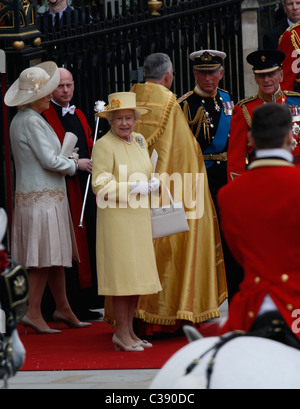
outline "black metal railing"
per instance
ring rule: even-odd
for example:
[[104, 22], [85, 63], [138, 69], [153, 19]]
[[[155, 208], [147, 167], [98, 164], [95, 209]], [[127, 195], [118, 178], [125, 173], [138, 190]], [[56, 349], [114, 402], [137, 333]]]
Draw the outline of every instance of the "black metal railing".
[[140, 1], [136, 5], [132, 0], [128, 7], [125, 0], [121, 2], [108, 3], [106, 9], [99, 3], [72, 11], [69, 23], [65, 19], [63, 23], [57, 17], [54, 26], [50, 16], [47, 21], [40, 17], [38, 26], [43, 34], [42, 48], [45, 52], [43, 58], [55, 61], [58, 65], [68, 68], [73, 74], [76, 87], [75, 101], [87, 114], [90, 120], [93, 116], [93, 103], [99, 99], [106, 100], [109, 93], [129, 90], [135, 82], [142, 81], [142, 69], [144, 58], [154, 52], [164, 52], [171, 56], [176, 74], [172, 90], [179, 96], [194, 87], [194, 80], [188, 54], [198, 49], [206, 48], [223, 50], [227, 55], [225, 62], [225, 77], [221, 85], [239, 99], [244, 96], [244, 79], [243, 75], [241, 17], [240, 0], [212, 1], [198, 0], [176, 1], [166, 0], [158, 16], [152, 16], [147, 2]]
[[[124, 0], [109, 2], [105, 8], [101, 0], [81, 1], [81, 7], [77, 7], [71, 12], [69, 21], [65, 13], [62, 21], [56, 16], [54, 26], [50, 17], [37, 16], [36, 24], [41, 32], [41, 46], [35, 38], [27, 40], [25, 35], [21, 39], [25, 44], [24, 49], [17, 50], [10, 44], [8, 39], [0, 40], [0, 48], [6, 51], [7, 63], [6, 80], [8, 89], [24, 68], [40, 61], [51, 60], [71, 71], [75, 82], [74, 104], [86, 114], [92, 130], [94, 126], [94, 105], [97, 100], [107, 101], [108, 94], [119, 91], [129, 91], [134, 83], [143, 81], [142, 69], [145, 57], [154, 52], [164, 52], [170, 56], [176, 73], [172, 89], [179, 97], [194, 87], [194, 78], [188, 54], [196, 50], [205, 48], [223, 50], [227, 55], [225, 62], [225, 75], [220, 86], [231, 92], [236, 100], [244, 98], [243, 52], [241, 18], [241, 0], [166, 0], [159, 9], [159, 15], [153, 15], [146, 0], [130, 0], [129, 4]], [[3, 137], [8, 138], [8, 131], [4, 137], [3, 119], [1, 114], [0, 123], [0, 177], [1, 189], [0, 206], [8, 209], [7, 188], [2, 189], [7, 179], [7, 169], [4, 165], [4, 161], [12, 160], [4, 155]], [[8, 123], [12, 119], [15, 109], [8, 109]], [[3, 113], [3, 105], [0, 105], [0, 113]]]

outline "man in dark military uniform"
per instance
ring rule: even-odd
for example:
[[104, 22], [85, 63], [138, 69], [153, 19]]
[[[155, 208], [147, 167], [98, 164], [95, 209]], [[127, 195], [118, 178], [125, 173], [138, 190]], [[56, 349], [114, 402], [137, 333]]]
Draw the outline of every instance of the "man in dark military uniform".
[[300, 131], [300, 94], [292, 91], [282, 91], [280, 86], [283, 79], [283, 74], [281, 65], [285, 58], [285, 54], [278, 50], [259, 50], [247, 55], [247, 62], [252, 65], [256, 82], [259, 88], [257, 95], [245, 99], [237, 103], [235, 107], [231, 122], [231, 126], [228, 151], [228, 160], [227, 164], [228, 174], [228, 181], [230, 181], [236, 176], [245, 172], [247, 163], [251, 162], [255, 156], [255, 147], [249, 144], [247, 136], [252, 124], [253, 111], [257, 107], [267, 103], [275, 103], [288, 105], [292, 115], [293, 124], [292, 128], [293, 134], [293, 140], [292, 153], [294, 157], [294, 163], [299, 163], [300, 153], [299, 141]]
[[201, 148], [205, 162], [211, 195], [216, 205], [216, 196], [218, 191], [227, 181], [226, 177], [228, 136], [230, 129], [230, 121], [234, 104], [229, 93], [217, 87], [224, 74], [223, 61], [226, 57], [225, 53], [215, 50], [200, 50], [190, 54], [190, 59], [194, 62], [193, 69], [194, 75], [197, 83], [193, 91], [187, 93], [178, 99], [189, 125]]
[[[227, 91], [221, 90], [218, 86], [224, 74], [223, 62], [226, 57], [225, 53], [215, 50], [200, 50], [191, 54], [190, 59], [194, 62], [193, 69], [194, 75], [197, 83], [193, 91], [188, 92], [176, 101], [180, 104], [191, 129], [201, 147], [206, 168], [211, 196], [214, 202], [218, 215], [218, 208], [216, 199], [219, 189], [227, 183], [227, 157], [228, 139], [230, 128], [231, 117], [234, 104], [230, 95]], [[229, 301], [238, 289], [238, 285], [242, 279], [242, 271], [233, 258], [227, 247], [226, 243], [221, 234], [225, 264]]]

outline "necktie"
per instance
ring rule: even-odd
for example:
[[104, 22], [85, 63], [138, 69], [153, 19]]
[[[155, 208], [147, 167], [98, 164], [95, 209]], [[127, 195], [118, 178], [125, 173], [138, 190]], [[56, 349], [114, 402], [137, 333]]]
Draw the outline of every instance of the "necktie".
[[75, 105], [71, 105], [73, 106], [66, 107], [62, 107], [62, 116], [64, 116], [68, 113], [70, 113], [72, 115], [74, 114], [76, 106], [75, 108]]

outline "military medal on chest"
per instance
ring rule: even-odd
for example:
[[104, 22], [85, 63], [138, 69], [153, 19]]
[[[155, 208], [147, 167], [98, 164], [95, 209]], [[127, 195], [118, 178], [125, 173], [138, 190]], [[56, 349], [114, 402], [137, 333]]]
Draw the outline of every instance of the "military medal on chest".
[[214, 102], [214, 109], [218, 112], [220, 112], [221, 109], [215, 97], [213, 98]]
[[292, 128], [293, 134], [297, 137], [298, 137], [300, 129], [299, 125], [295, 122], [294, 123]]
[[297, 107], [293, 106], [289, 106], [290, 112], [291, 112], [293, 125], [292, 127], [293, 137], [294, 135], [292, 146], [292, 150], [294, 150], [297, 145], [299, 141], [300, 126], [298, 125], [300, 124], [296, 123], [300, 121], [300, 111], [298, 105]]
[[209, 113], [210, 112], [205, 111], [205, 115], [206, 123], [209, 127], [214, 128], [214, 126], [212, 122], [213, 119], [212, 118]]
[[290, 111], [292, 116], [292, 121], [295, 122], [299, 122], [300, 120], [300, 108], [297, 106], [289, 106]]
[[234, 107], [234, 102], [232, 101], [227, 101], [229, 102], [224, 102], [222, 103], [225, 115], [230, 116], [232, 116]]

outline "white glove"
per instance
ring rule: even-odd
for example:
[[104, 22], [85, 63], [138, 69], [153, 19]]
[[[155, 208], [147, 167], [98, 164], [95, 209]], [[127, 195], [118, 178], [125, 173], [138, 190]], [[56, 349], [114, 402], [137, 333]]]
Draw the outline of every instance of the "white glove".
[[150, 192], [154, 192], [158, 191], [161, 183], [161, 181], [155, 177], [152, 177], [150, 181], [149, 182]]
[[139, 181], [139, 182], [132, 183], [131, 186], [130, 193], [135, 193], [135, 194], [139, 193], [142, 195], [148, 195], [150, 192], [150, 187], [148, 182], [143, 181]]
[[70, 156], [69, 155], [69, 159], [72, 159], [74, 161], [75, 165], [75, 174], [77, 173], [78, 169], [78, 162], [79, 156], [77, 152], [78, 152], [79, 148], [74, 148]]

